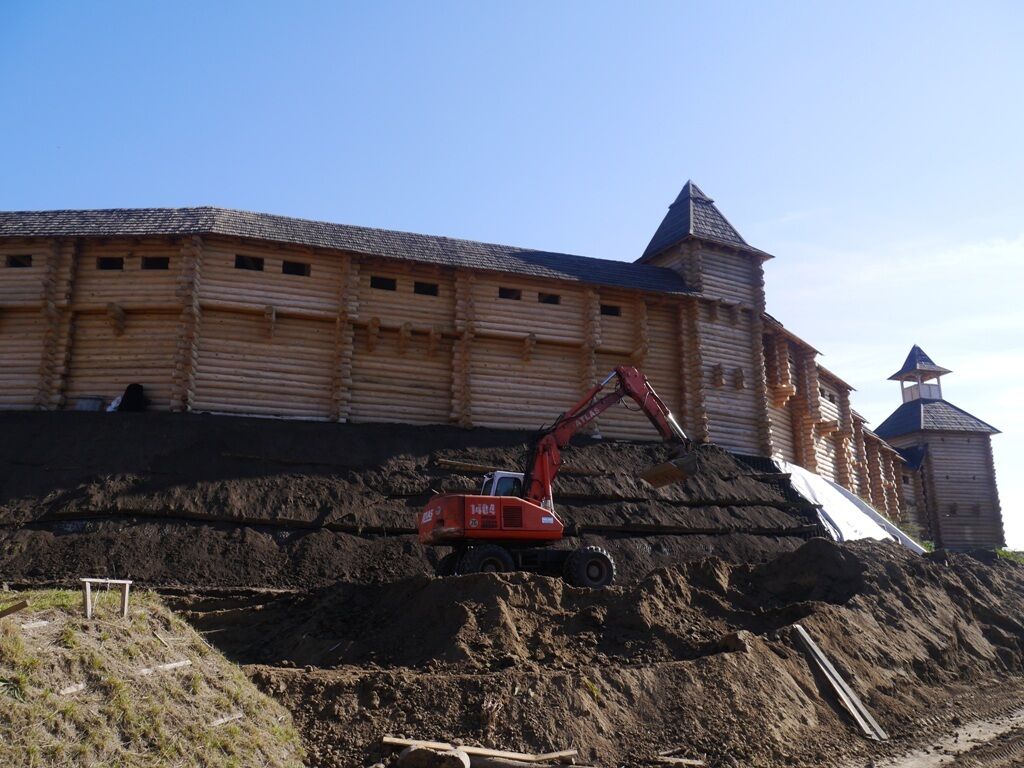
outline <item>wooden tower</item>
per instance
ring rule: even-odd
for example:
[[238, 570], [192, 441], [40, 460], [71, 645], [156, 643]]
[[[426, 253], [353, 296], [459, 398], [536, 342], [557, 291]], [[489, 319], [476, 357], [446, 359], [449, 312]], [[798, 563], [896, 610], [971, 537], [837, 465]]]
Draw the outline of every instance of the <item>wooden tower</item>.
[[904, 457], [903, 488], [908, 515], [937, 546], [957, 550], [981, 548], [991, 549], [1004, 546], [1004, 536], [990, 439], [998, 430], [947, 401], [942, 396], [941, 377], [952, 372], [936, 363], [916, 344], [911, 350], [902, 368], [889, 378], [900, 383], [903, 402], [876, 430], [877, 434], [899, 450]]

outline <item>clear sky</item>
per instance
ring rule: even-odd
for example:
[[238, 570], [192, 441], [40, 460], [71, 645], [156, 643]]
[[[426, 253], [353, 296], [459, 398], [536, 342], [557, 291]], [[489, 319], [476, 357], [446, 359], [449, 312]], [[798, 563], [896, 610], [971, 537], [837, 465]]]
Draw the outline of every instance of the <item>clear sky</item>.
[[767, 267], [769, 311], [823, 352], [822, 363], [856, 387], [855, 407], [877, 425], [900, 403], [897, 385], [887, 381], [914, 342], [955, 373], [944, 380], [946, 398], [1003, 430], [993, 444], [1010, 545], [1024, 548], [1024, 2], [723, 2], [559, 3], [63, 2], [4, 0], [0, 4], [0, 209], [215, 205], [499, 242], [625, 260], [638, 257], [682, 184], [693, 177], [750, 243], [777, 256]]

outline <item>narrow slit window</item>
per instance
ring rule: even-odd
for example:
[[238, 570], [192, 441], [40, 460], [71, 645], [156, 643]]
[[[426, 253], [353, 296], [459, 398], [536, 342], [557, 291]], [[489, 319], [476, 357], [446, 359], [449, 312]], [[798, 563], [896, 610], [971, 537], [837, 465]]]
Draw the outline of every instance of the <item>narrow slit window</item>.
[[614, 316], [616, 317], [621, 316], [621, 308], [619, 305], [601, 304], [600, 307], [600, 314], [607, 316]]
[[370, 281], [370, 287], [374, 289], [392, 291], [397, 291], [397, 282], [396, 278], [385, 277], [381, 276], [371, 276]]
[[234, 267], [238, 269], [254, 271], [264, 271], [264, 259], [259, 257], [236, 254]]
[[282, 273], [289, 275], [303, 276], [307, 277], [311, 275], [311, 265], [308, 263], [293, 261], [288, 261], [286, 260], [282, 262]]
[[123, 271], [124, 267], [124, 257], [98, 257], [96, 263], [97, 269], [107, 271]]
[[519, 289], [504, 287], [499, 287], [498, 292], [498, 298], [512, 300], [521, 300], [522, 291]]
[[560, 294], [538, 292], [538, 302], [543, 304], [556, 305], [560, 304]]
[[415, 281], [414, 286], [414, 294], [432, 296], [438, 296], [439, 288], [437, 283]]
[[6, 266], [10, 268], [30, 268], [32, 265], [32, 254], [13, 254], [6, 257]]
[[169, 257], [163, 256], [144, 256], [141, 261], [141, 268], [144, 270], [169, 270]]

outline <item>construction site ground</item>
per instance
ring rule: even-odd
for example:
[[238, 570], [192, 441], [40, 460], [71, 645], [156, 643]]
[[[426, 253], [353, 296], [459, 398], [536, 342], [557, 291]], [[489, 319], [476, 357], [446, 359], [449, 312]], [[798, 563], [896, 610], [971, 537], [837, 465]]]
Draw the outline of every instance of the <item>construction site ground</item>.
[[[1024, 738], [1020, 714], [1024, 709], [1024, 566], [985, 554], [915, 556], [892, 543], [860, 542], [843, 545], [813, 537], [813, 515], [772, 478], [711, 447], [700, 452], [701, 473], [684, 484], [654, 491], [637, 479], [638, 470], [667, 456], [660, 444], [583, 440], [566, 454], [566, 470], [556, 484], [556, 502], [574, 535], [563, 544], [595, 543], [610, 549], [620, 567], [620, 585], [600, 592], [572, 588], [557, 578], [523, 573], [436, 578], [432, 568], [443, 551], [423, 549], [412, 533], [415, 516], [433, 491], [477, 488], [484, 467], [518, 468], [528, 436], [515, 432], [393, 425], [344, 425], [172, 414], [5, 413], [1, 415], [0, 476], [0, 578], [15, 587], [70, 584], [83, 575], [127, 578], [162, 591], [167, 604], [292, 713], [311, 766], [365, 766], [382, 758], [380, 739], [384, 734], [536, 752], [576, 747], [583, 763], [604, 766], [640, 765], [666, 750], [716, 766], [846, 766], [1017, 765]], [[797, 622], [815, 639], [891, 738], [879, 743], [864, 737], [795, 639]]]

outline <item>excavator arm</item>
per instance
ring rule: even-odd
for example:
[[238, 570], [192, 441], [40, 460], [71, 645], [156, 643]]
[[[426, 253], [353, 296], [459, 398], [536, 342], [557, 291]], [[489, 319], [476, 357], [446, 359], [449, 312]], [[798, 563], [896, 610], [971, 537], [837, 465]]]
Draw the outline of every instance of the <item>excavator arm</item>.
[[[630, 366], [618, 366], [599, 384], [586, 393], [574, 406], [558, 417], [554, 423], [539, 434], [528, 457], [524, 478], [524, 497], [548, 509], [553, 509], [552, 486], [561, 465], [561, 452], [569, 443], [572, 437], [609, 408], [628, 398], [634, 400], [664, 440], [678, 442], [687, 454], [691, 448], [691, 442], [645, 376], [637, 368]], [[658, 486], [685, 479], [686, 473], [685, 465], [678, 462], [668, 462], [651, 469], [642, 476], [654, 485]], [[614, 390], [605, 392], [611, 381], [617, 381]]]

